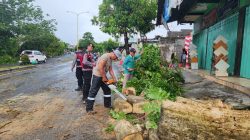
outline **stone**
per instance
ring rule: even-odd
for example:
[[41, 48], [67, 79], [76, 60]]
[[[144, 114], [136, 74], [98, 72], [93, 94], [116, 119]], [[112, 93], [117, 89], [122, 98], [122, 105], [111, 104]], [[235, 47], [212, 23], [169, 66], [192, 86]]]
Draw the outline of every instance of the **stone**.
[[120, 98], [118, 98], [114, 100], [113, 105], [114, 111], [119, 112], [123, 112], [127, 114], [130, 113], [132, 113], [133, 109], [131, 104], [124, 100]]

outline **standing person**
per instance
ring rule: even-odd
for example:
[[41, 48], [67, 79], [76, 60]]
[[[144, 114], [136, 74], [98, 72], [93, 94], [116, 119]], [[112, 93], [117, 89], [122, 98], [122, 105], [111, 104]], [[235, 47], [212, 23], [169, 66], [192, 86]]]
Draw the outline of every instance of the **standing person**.
[[91, 85], [91, 81], [93, 68], [95, 65], [94, 55], [92, 53], [94, 47], [92, 43], [90, 43], [87, 47], [87, 51], [84, 55], [82, 63], [83, 63], [83, 77], [84, 81], [83, 88], [83, 97], [82, 99], [84, 103], [85, 103], [88, 96], [90, 87]]
[[185, 69], [186, 65], [187, 52], [184, 47], [183, 50], [183, 51], [181, 55], [181, 59], [182, 67], [184, 67]]
[[74, 90], [77, 91], [81, 91], [83, 87], [83, 75], [82, 66], [83, 56], [84, 54], [83, 47], [79, 46], [79, 50], [75, 52], [75, 56], [73, 62], [71, 70], [73, 72], [75, 66], [76, 68], [76, 76], [78, 83], [78, 88]]
[[135, 55], [136, 51], [134, 48], [130, 48], [129, 52], [131, 53], [125, 58], [123, 65], [124, 71], [124, 78], [123, 85], [123, 89], [126, 88], [126, 84], [128, 80], [130, 80], [133, 76], [135, 69], [135, 63], [140, 57], [142, 53], [140, 54]]
[[115, 83], [117, 82], [115, 77], [114, 72], [112, 68], [112, 60], [122, 59], [121, 58], [122, 54], [121, 53], [119, 50], [114, 50], [114, 51], [110, 53], [106, 53], [101, 56], [98, 60], [96, 67], [94, 67], [93, 74], [92, 83], [87, 100], [86, 110], [88, 113], [89, 114], [94, 114], [93, 107], [95, 100], [95, 98], [100, 88], [101, 87], [104, 93], [104, 106], [107, 108], [111, 108], [111, 92], [110, 88], [106, 84], [108, 81], [106, 74], [108, 71]]

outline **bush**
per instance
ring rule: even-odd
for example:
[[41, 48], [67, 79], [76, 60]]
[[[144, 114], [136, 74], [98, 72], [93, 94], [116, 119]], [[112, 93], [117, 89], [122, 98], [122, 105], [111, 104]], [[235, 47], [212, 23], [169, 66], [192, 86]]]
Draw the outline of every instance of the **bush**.
[[17, 63], [17, 58], [12, 57], [8, 55], [2, 55], [4, 56], [0, 56], [0, 64], [12, 64]]
[[22, 65], [26, 65], [31, 63], [30, 62], [28, 55], [22, 55], [20, 59]]
[[158, 88], [163, 90], [167, 93], [169, 93], [168, 99], [173, 99], [177, 96], [181, 94], [183, 90], [180, 84], [180, 83], [184, 81], [180, 70], [178, 69], [170, 69], [162, 65], [161, 66], [160, 52], [159, 48], [151, 45], [144, 45], [144, 52], [141, 57], [141, 59], [137, 62], [136, 67], [134, 78], [133, 78], [126, 84], [130, 87], [135, 87], [136, 91], [137, 91], [137, 95], [141, 94], [142, 91], [146, 90], [151, 87], [153, 87]]

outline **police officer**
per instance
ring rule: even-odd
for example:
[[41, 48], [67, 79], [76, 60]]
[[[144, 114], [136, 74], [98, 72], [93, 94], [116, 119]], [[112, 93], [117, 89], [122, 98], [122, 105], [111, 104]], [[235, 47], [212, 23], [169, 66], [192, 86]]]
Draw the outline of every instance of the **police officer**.
[[82, 63], [84, 54], [83, 47], [79, 46], [79, 48], [78, 46], [79, 50], [75, 52], [75, 56], [73, 61], [72, 68], [71, 67], [72, 73], [75, 66], [76, 68], [76, 76], [78, 83], [78, 88], [74, 90], [77, 91], [81, 91], [83, 87], [83, 78]]
[[116, 83], [116, 78], [114, 74], [114, 72], [112, 68], [112, 61], [114, 60], [121, 59], [122, 55], [120, 51], [118, 50], [116, 50], [110, 53], [103, 54], [98, 60], [96, 67], [94, 67], [92, 81], [92, 83], [87, 100], [86, 110], [88, 113], [89, 114], [94, 114], [93, 107], [95, 100], [95, 98], [100, 88], [101, 87], [104, 93], [104, 105], [106, 108], [110, 108], [111, 106], [111, 91], [109, 87], [106, 84], [108, 81], [106, 74], [108, 71], [112, 77], [112, 78]]
[[91, 84], [92, 74], [93, 68], [95, 65], [94, 55], [92, 53], [94, 46], [92, 43], [89, 43], [87, 47], [87, 50], [85, 54], [84, 55], [83, 60], [82, 64], [83, 62], [83, 77], [84, 81], [83, 88], [83, 99], [82, 97], [83, 103], [85, 103], [89, 93], [89, 91]]

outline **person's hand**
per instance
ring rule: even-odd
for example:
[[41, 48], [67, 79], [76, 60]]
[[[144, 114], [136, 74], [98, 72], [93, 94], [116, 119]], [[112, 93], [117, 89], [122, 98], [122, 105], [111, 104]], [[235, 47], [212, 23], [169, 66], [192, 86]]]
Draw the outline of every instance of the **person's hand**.
[[109, 82], [108, 81], [107, 77], [102, 77], [102, 81], [105, 83]]
[[74, 68], [72, 66], [71, 70], [73, 73]]

